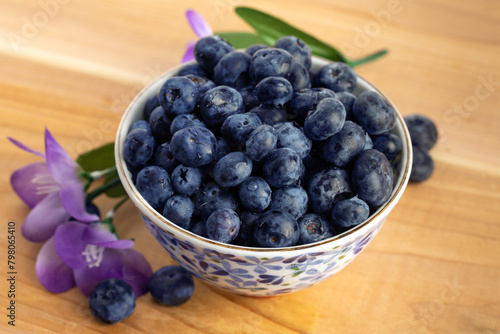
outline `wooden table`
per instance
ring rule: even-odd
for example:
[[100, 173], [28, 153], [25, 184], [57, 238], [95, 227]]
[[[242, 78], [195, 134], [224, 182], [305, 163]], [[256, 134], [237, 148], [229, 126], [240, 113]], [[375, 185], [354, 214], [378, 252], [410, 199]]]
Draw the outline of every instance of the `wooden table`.
[[[500, 3], [492, 0], [419, 1], [403, 0], [352, 1], [288, 0], [265, 1], [227, 0], [205, 1], [61, 0], [0, 0], [0, 51], [1, 207], [0, 252], [4, 254], [0, 267], [0, 331], [16, 333], [134, 333], [139, 332], [182, 333], [500, 333]], [[353, 58], [387, 47], [390, 55], [374, 63], [359, 67], [357, 71], [387, 94], [403, 114], [421, 113], [431, 117], [438, 125], [442, 140], [431, 153], [436, 163], [434, 175], [428, 182], [410, 186], [377, 237], [358, 258], [344, 270], [317, 286], [286, 296], [261, 299], [237, 296], [216, 290], [197, 280], [194, 297], [183, 306], [170, 308], [155, 305], [150, 294], [139, 298], [134, 315], [114, 326], [105, 325], [90, 317], [86, 299], [76, 288], [61, 294], [48, 293], [36, 280], [34, 264], [40, 245], [26, 241], [20, 234], [20, 227], [29, 210], [10, 188], [9, 179], [11, 172], [37, 159], [11, 145], [4, 136], [15, 137], [31, 147], [43, 150], [43, 131], [47, 126], [73, 157], [89, 149], [114, 140], [115, 131], [124, 108], [145, 84], [180, 61], [186, 41], [194, 38], [183, 15], [186, 9], [195, 8], [204, 15], [216, 31], [250, 30], [231, 10], [236, 5], [247, 5], [272, 13], [338, 47]], [[131, 203], [118, 213], [118, 228], [123, 238], [136, 238], [136, 248], [145, 254], [154, 270], [173, 262], [148, 232]], [[7, 325], [7, 308], [11, 299], [7, 295], [7, 223], [15, 222], [17, 230], [16, 327]], [[98, 203], [107, 211], [113, 203], [104, 199]]]

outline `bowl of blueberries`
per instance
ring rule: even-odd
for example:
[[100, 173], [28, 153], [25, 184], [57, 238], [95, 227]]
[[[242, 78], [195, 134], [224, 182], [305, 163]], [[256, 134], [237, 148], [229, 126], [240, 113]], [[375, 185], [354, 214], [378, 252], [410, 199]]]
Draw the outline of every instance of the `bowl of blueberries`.
[[123, 186], [138, 209], [149, 231], [176, 262], [201, 280], [222, 289], [249, 296], [266, 296], [290, 293], [319, 283], [342, 269], [358, 255], [376, 235], [404, 192], [410, 176], [412, 161], [411, 140], [403, 118], [386, 96], [344, 63], [330, 61], [311, 55], [311, 49], [301, 40], [293, 36], [282, 37], [273, 46], [255, 45], [239, 51], [217, 35], [199, 39], [194, 49], [195, 61], [171, 69], [142, 90], [124, 113], [116, 136], [115, 151], [117, 167]]

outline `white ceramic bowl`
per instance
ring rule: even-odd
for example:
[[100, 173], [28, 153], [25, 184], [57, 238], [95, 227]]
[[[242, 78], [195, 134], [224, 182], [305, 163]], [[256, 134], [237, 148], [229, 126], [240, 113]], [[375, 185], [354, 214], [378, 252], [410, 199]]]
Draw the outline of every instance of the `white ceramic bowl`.
[[[396, 169], [393, 192], [387, 203], [382, 206], [363, 223], [348, 231], [331, 238], [311, 244], [277, 249], [267, 248], [255, 248], [224, 244], [201, 237], [176, 225], [165, 218], [148, 204], [139, 193], [131, 179], [131, 174], [127, 169], [122, 153], [127, 133], [133, 122], [142, 118], [144, 105], [151, 96], [155, 95], [166, 80], [176, 74], [182, 66], [178, 66], [159, 77], [140, 92], [125, 111], [118, 129], [115, 146], [115, 153], [117, 169], [124, 188], [138, 209], [148, 229], [174, 260], [201, 280], [218, 287], [235, 293], [253, 296], [265, 296], [283, 294], [303, 289], [321, 282], [342, 269], [358, 255], [378, 233], [388, 215], [398, 202], [406, 187], [410, 174], [412, 153], [410, 137], [402, 116], [396, 109], [397, 121], [393, 132], [401, 138], [402, 148]], [[390, 102], [386, 96], [367, 81], [358, 76], [358, 82], [355, 95], [367, 90], [376, 91]], [[327, 60], [313, 57], [313, 70], [327, 64]]]

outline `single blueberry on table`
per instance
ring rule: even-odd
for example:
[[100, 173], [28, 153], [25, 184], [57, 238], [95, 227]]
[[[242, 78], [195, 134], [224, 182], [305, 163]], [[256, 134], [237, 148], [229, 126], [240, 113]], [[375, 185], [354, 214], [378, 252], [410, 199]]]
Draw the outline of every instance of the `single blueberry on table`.
[[289, 81], [282, 77], [270, 76], [263, 79], [256, 84], [255, 89], [255, 94], [261, 103], [273, 105], [274, 107], [281, 108], [292, 98], [293, 92], [293, 88]]
[[277, 148], [287, 147], [293, 150], [300, 155], [301, 158], [305, 158], [311, 150], [312, 146], [312, 141], [304, 133], [301, 129], [295, 127], [294, 123], [290, 122], [285, 122], [283, 123], [278, 123], [274, 125], [278, 139], [277, 144]]
[[308, 197], [307, 193], [303, 187], [299, 186], [288, 186], [283, 188], [275, 189], [272, 194], [270, 206], [270, 209], [289, 213], [296, 219], [302, 217], [306, 212], [308, 208]]
[[206, 220], [216, 209], [227, 208], [236, 211], [239, 205], [239, 201], [235, 195], [230, 189], [226, 188], [222, 188], [215, 182], [209, 182], [202, 186], [196, 193], [194, 199], [196, 209], [203, 220]]
[[163, 143], [169, 141], [171, 137], [170, 127], [172, 122], [172, 118], [167, 113], [160, 105], [159, 107], [155, 108], [151, 114], [149, 120], [149, 124], [152, 132], [154, 136], [158, 143]]
[[256, 176], [251, 176], [244, 181], [243, 181], [239, 187], [239, 191], [238, 192], [240, 200], [243, 206], [248, 210], [256, 212], [265, 210], [270, 205], [272, 192], [270, 187], [266, 181], [260, 177]]
[[398, 155], [402, 148], [402, 144], [400, 138], [396, 135], [390, 132], [379, 135], [373, 136], [373, 142], [374, 148], [383, 153], [390, 160], [394, 159]]
[[178, 306], [188, 301], [192, 297], [194, 290], [194, 281], [191, 274], [185, 269], [177, 265], [172, 265], [163, 267], [154, 273], [150, 279], [148, 285], [148, 289], [155, 300], [162, 305], [169, 306]]
[[156, 166], [146, 166], [138, 173], [136, 181], [136, 188], [142, 196], [153, 208], [159, 212], [161, 212], [168, 198], [170, 198], [174, 193], [171, 183], [170, 177], [167, 171], [160, 167]]
[[233, 151], [221, 158], [215, 165], [213, 171], [213, 179], [222, 187], [234, 187], [239, 185], [249, 177], [252, 171], [252, 161], [245, 153], [238, 151]]
[[193, 201], [189, 197], [181, 195], [174, 195], [167, 200], [164, 207], [162, 212], [163, 216], [175, 224], [185, 229], [189, 229], [191, 223], [191, 219], [193, 215], [195, 207]]
[[299, 63], [304, 66], [307, 70], [311, 67], [312, 61], [312, 51], [306, 43], [300, 39], [294, 36], [283, 36], [276, 41], [273, 47], [283, 49], [289, 52], [293, 57], [296, 63]]
[[265, 48], [254, 53], [251, 60], [249, 72], [252, 79], [256, 83], [269, 76], [275, 76], [286, 77], [291, 71], [294, 60], [292, 55], [285, 50], [276, 48]]
[[217, 141], [213, 133], [205, 127], [194, 126], [178, 130], [172, 137], [170, 148], [175, 158], [186, 166], [195, 167], [199, 167], [211, 163], [215, 158]]
[[235, 239], [238, 234], [240, 227], [241, 222], [238, 215], [235, 211], [225, 208], [214, 210], [214, 212], [209, 216], [206, 223], [207, 227], [207, 234], [210, 239], [220, 242], [225, 243], [231, 243]]
[[331, 237], [335, 234], [335, 230], [328, 221], [319, 215], [313, 213], [309, 213], [298, 219], [299, 237], [298, 244], [307, 244], [312, 243], [326, 239]]
[[239, 89], [247, 86], [252, 83], [249, 73], [249, 69], [251, 60], [251, 56], [246, 53], [239, 51], [232, 51], [222, 57], [214, 68], [213, 80], [218, 85], [224, 85]]
[[219, 133], [222, 125], [226, 118], [232, 115], [245, 112], [245, 108], [241, 94], [235, 89], [228, 86], [218, 86], [206, 92], [201, 99], [200, 104], [200, 112], [203, 120], [207, 127], [216, 133]]
[[132, 287], [122, 280], [111, 278], [103, 281], [96, 286], [89, 297], [90, 310], [95, 317], [109, 324], [115, 324], [128, 317], [133, 313], [136, 303], [136, 298]]
[[209, 76], [205, 70], [197, 63], [191, 63], [183, 66], [182, 67], [177, 74], [177, 76], [181, 76], [194, 75], [199, 77], [208, 78]]
[[260, 247], [278, 248], [279, 247], [287, 247], [296, 245], [299, 237], [299, 231], [296, 219], [288, 213], [275, 210], [270, 210], [265, 212], [255, 221], [254, 232], [253, 236], [255, 244]]
[[390, 131], [395, 126], [396, 120], [396, 113], [394, 109], [382, 96], [375, 92], [371, 91], [366, 91], [358, 95], [353, 105], [353, 115], [357, 123], [370, 135], [378, 135]]
[[255, 129], [250, 135], [246, 143], [246, 154], [254, 161], [260, 161], [266, 158], [276, 149], [277, 141], [277, 137], [276, 130], [272, 126], [267, 124], [263, 124]]
[[323, 160], [337, 167], [343, 167], [349, 163], [356, 155], [364, 149], [366, 142], [366, 134], [360, 126], [351, 121], [345, 121], [343, 128], [339, 132], [325, 140], [322, 144], [322, 148], [320, 153]]
[[199, 101], [200, 95], [197, 85], [189, 79], [185, 77], [170, 77], [162, 86], [158, 94], [158, 98], [163, 109], [170, 115], [176, 115], [189, 113], [193, 112]]
[[195, 84], [198, 89], [200, 97], [207, 91], [217, 86], [216, 85], [213, 81], [212, 81], [206, 78], [206, 77], [189, 74], [184, 77], [190, 80]]
[[288, 115], [284, 108], [277, 108], [271, 105], [262, 104], [258, 106], [251, 109], [250, 112], [256, 114], [261, 120], [263, 124], [273, 125], [277, 123], [287, 121]]
[[170, 142], [166, 142], [156, 147], [154, 152], [152, 161], [152, 165], [158, 166], [166, 170], [169, 174], [172, 173], [176, 166], [181, 163], [177, 160], [176, 160], [173, 154], [170, 149]]
[[197, 115], [193, 113], [194, 114], [183, 114], [175, 116], [170, 126], [170, 132], [172, 135], [174, 134], [178, 131], [185, 128], [194, 126], [205, 127], [206, 127], [204, 123], [199, 119]]
[[155, 142], [154, 138], [151, 133], [146, 130], [142, 128], [137, 128], [128, 133], [125, 141], [123, 155], [125, 160], [129, 166], [135, 167], [139, 167], [145, 164], [152, 158], [154, 151]]
[[343, 228], [349, 228], [358, 225], [364, 221], [368, 218], [370, 213], [370, 209], [367, 203], [357, 197], [352, 197], [352, 198], [343, 200], [339, 202], [333, 207], [331, 216], [333, 223]]
[[436, 127], [432, 120], [425, 116], [417, 114], [413, 114], [405, 117], [404, 120], [409, 131], [412, 142], [412, 144], [418, 146], [427, 151], [431, 150], [437, 142], [438, 138], [438, 132]]
[[413, 157], [412, 168], [409, 181], [412, 182], [422, 182], [430, 178], [433, 172], [434, 168], [434, 162], [432, 158], [427, 151], [423, 149], [419, 146], [413, 145]]
[[252, 113], [243, 113], [229, 116], [222, 125], [221, 129], [222, 135], [230, 146], [235, 149], [241, 149], [244, 144], [247, 140], [254, 129], [263, 124], [256, 114]]
[[177, 193], [188, 196], [192, 196], [198, 190], [202, 184], [203, 180], [203, 174], [200, 168], [195, 167], [191, 167], [180, 164], [173, 171], [171, 175], [171, 179], [173, 187]]
[[315, 77], [315, 85], [319, 87], [325, 87], [334, 91], [335, 92], [352, 92], [355, 88], [357, 84], [357, 76], [350, 66], [342, 62], [334, 62], [323, 66], [320, 70]]
[[254, 44], [247, 47], [248, 48], [244, 51], [251, 56], [253, 56], [254, 53], [262, 49], [269, 48], [269, 46], [265, 44]]
[[270, 186], [278, 188], [291, 185], [297, 182], [304, 174], [305, 170], [302, 159], [296, 152], [289, 148], [279, 148], [272, 152], [271, 154], [264, 163], [262, 170], [263, 178], [267, 181]]
[[349, 171], [340, 169], [329, 168], [322, 170], [313, 175], [309, 182], [308, 188], [308, 192], [311, 209], [315, 213], [326, 216], [330, 215], [333, 206], [338, 202], [344, 199], [352, 197], [354, 194], [351, 184]]
[[304, 124], [304, 133], [310, 138], [317, 141], [324, 140], [339, 132], [345, 124], [346, 114], [343, 104], [337, 98], [325, 98], [318, 103], [315, 109], [310, 112], [305, 119]]
[[225, 55], [232, 51], [234, 51], [234, 47], [229, 43], [219, 36], [210, 36], [204, 37], [198, 40], [194, 47], [194, 55], [197, 62], [209, 75], [212, 75], [215, 67], [221, 58]]
[[357, 195], [371, 207], [376, 207], [382, 205], [390, 198], [393, 188], [393, 170], [388, 160], [384, 154], [374, 149], [369, 149], [361, 152], [355, 160], [352, 171], [352, 178], [353, 186]]
[[294, 92], [291, 100], [287, 103], [286, 107], [291, 119], [292, 119], [302, 125], [304, 121], [309, 112], [315, 109], [317, 105], [322, 99], [327, 98], [336, 98], [336, 93], [329, 89], [325, 88], [306, 88]]
[[286, 77], [292, 86], [294, 91], [298, 91], [298, 90], [311, 88], [311, 79], [308, 71], [301, 63], [295, 62], [292, 67], [291, 71]]

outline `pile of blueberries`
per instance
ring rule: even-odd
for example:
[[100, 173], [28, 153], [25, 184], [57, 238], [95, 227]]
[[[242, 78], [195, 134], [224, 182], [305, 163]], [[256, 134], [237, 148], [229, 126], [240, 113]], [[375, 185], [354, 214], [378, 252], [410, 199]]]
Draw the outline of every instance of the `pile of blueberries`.
[[132, 124], [126, 139], [123, 155], [138, 191], [152, 207], [172, 222], [199, 235], [221, 242], [253, 247], [286, 247], [316, 242], [350, 229], [364, 221], [390, 198], [393, 188], [393, 164], [401, 150], [401, 139], [391, 132], [396, 122], [396, 113], [392, 105], [376, 92], [366, 91], [356, 96], [352, 94], [357, 84], [357, 76], [349, 66], [340, 62], [329, 63], [313, 73], [311, 69], [311, 49], [301, 40], [292, 36], [281, 37], [272, 48], [265, 45], [253, 45], [241, 52], [217, 35], [199, 39], [194, 49], [196, 63], [184, 65], [175, 76], [167, 79], [157, 94], [149, 99], [144, 108], [144, 118]]

